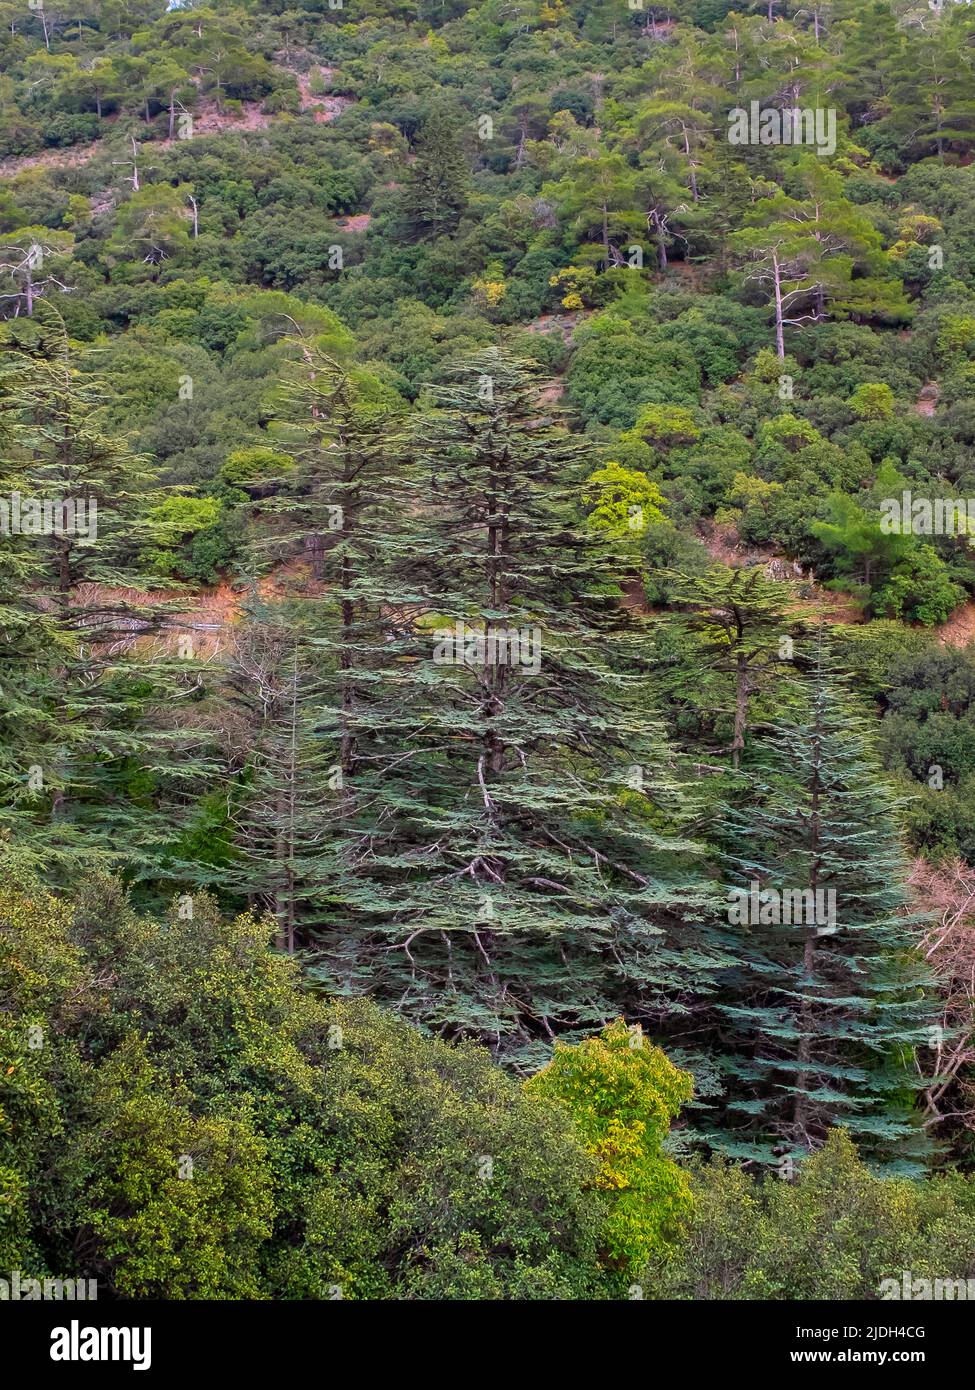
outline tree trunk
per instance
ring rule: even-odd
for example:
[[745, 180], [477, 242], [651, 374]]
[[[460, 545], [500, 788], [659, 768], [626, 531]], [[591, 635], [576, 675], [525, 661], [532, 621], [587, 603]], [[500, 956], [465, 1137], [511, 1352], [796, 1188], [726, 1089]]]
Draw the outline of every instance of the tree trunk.
[[522, 168], [525, 162], [527, 130], [523, 123], [519, 127], [519, 141], [514, 168], [518, 169]]
[[740, 754], [744, 747], [744, 737], [747, 725], [748, 699], [750, 688], [747, 658], [743, 653], [739, 653], [736, 660], [736, 686], [733, 737], [731, 748], [732, 754], [732, 765], [736, 770], [739, 765]]
[[[797, 1091], [794, 1109], [794, 1121], [797, 1131], [804, 1132], [807, 1121], [806, 1092], [808, 1087], [810, 1066], [812, 1061], [812, 1003], [808, 996], [814, 977], [816, 941], [816, 929], [814, 925], [805, 939], [803, 951], [804, 992], [799, 1011], [799, 1036], [797, 1052], [798, 1070], [796, 1080]], [[810, 815], [810, 843], [814, 854], [810, 868], [809, 882], [815, 904], [820, 874], [820, 862], [817, 856], [820, 836], [820, 786], [819, 763], [821, 743], [818, 729], [814, 735], [816, 751]]]
[[696, 177], [696, 173], [692, 159], [690, 145], [686, 126], [683, 127], [684, 145], [685, 151], [688, 161], [690, 186], [694, 203], [699, 201], [698, 187]]
[[[352, 580], [351, 565], [346, 552], [341, 561], [341, 577], [343, 596], [341, 603], [342, 639], [340, 666], [343, 674], [342, 693], [343, 726], [340, 744], [340, 763], [342, 770], [343, 793], [353, 773], [355, 747], [350, 725], [353, 707], [353, 690], [352, 685], [353, 655], [355, 639], [354, 624], [354, 604], [348, 593]], [[343, 514], [343, 532], [345, 528], [345, 519]]]
[[778, 259], [777, 251], [772, 253], [775, 311], [775, 326], [777, 355], [780, 361], [785, 359], [783, 313], [781, 279], [781, 269]]

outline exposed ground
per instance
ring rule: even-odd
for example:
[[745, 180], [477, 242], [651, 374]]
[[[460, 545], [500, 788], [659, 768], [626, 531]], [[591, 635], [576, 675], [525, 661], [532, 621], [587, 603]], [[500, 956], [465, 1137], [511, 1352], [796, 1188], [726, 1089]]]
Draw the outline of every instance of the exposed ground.
[[[227, 132], [266, 129], [274, 122], [287, 117], [269, 115], [261, 111], [261, 102], [244, 102], [242, 112], [222, 111], [212, 97], [203, 97], [192, 114], [194, 135], [209, 135]], [[54, 149], [0, 160], [0, 177], [8, 178], [30, 168], [61, 168], [83, 165], [105, 148], [102, 139], [64, 149]], [[298, 87], [302, 112], [310, 112], [318, 123], [328, 123], [334, 120], [353, 102], [353, 98], [340, 95], [314, 95], [310, 90], [311, 74], [292, 71]], [[166, 149], [175, 142], [167, 140], [149, 142], [143, 149], [148, 155], [154, 149]], [[331, 81], [334, 70], [323, 66], [320, 70], [326, 85]], [[111, 123], [117, 117], [109, 115], [106, 120]]]
[[939, 629], [939, 640], [944, 646], [963, 647], [975, 641], [975, 600], [968, 600], [957, 608]]

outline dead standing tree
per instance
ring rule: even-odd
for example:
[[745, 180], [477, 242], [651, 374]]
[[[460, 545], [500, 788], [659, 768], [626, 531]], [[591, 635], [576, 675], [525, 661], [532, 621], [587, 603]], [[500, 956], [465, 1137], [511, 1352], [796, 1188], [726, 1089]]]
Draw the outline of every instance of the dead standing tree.
[[960, 860], [938, 866], [919, 859], [915, 864], [908, 881], [925, 912], [930, 914], [930, 923], [920, 947], [935, 972], [940, 985], [941, 1017], [931, 1030], [930, 1047], [933, 1059], [930, 1079], [923, 1093], [927, 1112], [926, 1126], [970, 1126], [975, 1118], [975, 1080], [970, 1072], [975, 1059], [975, 869]]

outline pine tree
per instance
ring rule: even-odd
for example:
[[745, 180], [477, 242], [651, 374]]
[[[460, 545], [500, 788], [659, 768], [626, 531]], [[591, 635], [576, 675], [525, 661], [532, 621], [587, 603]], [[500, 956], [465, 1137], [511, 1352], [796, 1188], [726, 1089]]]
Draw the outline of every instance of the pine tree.
[[729, 875], [728, 916], [740, 963], [727, 974], [720, 990], [718, 1037], [726, 1095], [718, 1117], [725, 1130], [711, 1140], [736, 1155], [774, 1163], [773, 1154], [797, 1156], [821, 1145], [831, 1125], [843, 1124], [864, 1150], [880, 1160], [908, 1167], [927, 1147], [910, 1113], [915, 1091], [924, 1083], [913, 1065], [914, 1048], [926, 1040], [929, 1011], [924, 997], [925, 973], [913, 949], [914, 927], [905, 907], [906, 866], [891, 817], [891, 799], [868, 745], [865, 720], [854, 712], [842, 678], [832, 667], [821, 628], [808, 681], [807, 709], [799, 718], [781, 718], [750, 759], [736, 794], [716, 829]]
[[435, 1030], [477, 1036], [527, 1068], [541, 1060], [556, 1034], [581, 1034], [621, 1012], [650, 1020], [666, 1015], [706, 988], [714, 967], [705, 910], [707, 897], [692, 869], [696, 847], [679, 837], [680, 792], [671, 754], [644, 704], [648, 678], [640, 641], [615, 630], [621, 619], [606, 591], [600, 542], [582, 524], [580, 500], [593, 461], [585, 444], [539, 412], [535, 374], [525, 361], [490, 349], [456, 362], [451, 385], [440, 389], [418, 427], [417, 462], [400, 510], [401, 573], [387, 586], [385, 647], [372, 669], [372, 687], [343, 714], [357, 747], [350, 790], [353, 809], [343, 822], [334, 857], [334, 883], [313, 974], [341, 992], [369, 990]]
[[645, 233], [647, 222], [639, 210], [640, 197], [637, 175], [620, 154], [601, 154], [573, 161], [572, 172], [557, 183], [546, 187], [543, 192], [555, 200], [563, 217], [570, 221], [575, 235], [590, 244], [584, 247], [580, 259], [601, 261], [604, 268], [627, 263], [617, 243], [622, 239], [633, 242]]
[[416, 140], [416, 157], [409, 170], [402, 203], [403, 218], [409, 235], [417, 240], [448, 235], [456, 229], [467, 203], [470, 170], [455, 123], [443, 106], [435, 106], [425, 121]]
[[301, 633], [302, 612], [282, 603], [269, 611], [261, 605], [236, 638], [229, 673], [231, 686], [249, 710], [255, 732], [235, 822], [239, 859], [222, 873], [222, 882], [247, 894], [250, 903], [271, 911], [277, 923], [277, 948], [293, 953], [310, 903], [320, 901], [326, 888], [328, 858], [326, 850], [333, 810], [342, 788], [342, 768], [330, 739], [318, 728], [314, 712], [323, 698], [324, 682], [315, 676], [315, 659]]
[[156, 654], [153, 644], [169, 623], [177, 623], [178, 604], [135, 599], [140, 549], [155, 536], [146, 514], [153, 497], [154, 476], [146, 461], [132, 454], [124, 438], [112, 437], [100, 424], [101, 401], [96, 386], [74, 365], [64, 333], [41, 329], [28, 345], [8, 355], [6, 425], [12, 442], [2, 490], [15, 532], [5, 548], [9, 582], [4, 605], [5, 635], [13, 641], [12, 716], [19, 726], [2, 766], [8, 794], [0, 818], [8, 853], [57, 883], [91, 862], [126, 864], [139, 875], [158, 872], [173, 830], [173, 806], [185, 799], [181, 790], [205, 772], [197, 737], [163, 708], [191, 684], [189, 663]]
[[24, 462], [15, 455], [24, 367], [8, 353], [0, 365], [0, 448], [4, 462], [0, 474], [0, 504], [3, 508], [3, 525], [0, 534], [0, 789], [0, 850], [7, 875], [30, 870], [34, 852], [12, 838], [25, 826], [36, 807], [38, 782], [43, 779], [42, 751], [57, 734], [58, 725], [52, 691], [59, 663], [71, 648], [64, 634], [60, 634], [53, 614], [31, 600], [41, 575], [42, 554], [33, 537], [13, 528], [11, 510], [13, 496], [30, 495], [25, 483]]
[[634, 128], [640, 139], [641, 162], [658, 177], [666, 167], [671, 172], [679, 171], [682, 190], [696, 204], [701, 200], [700, 175], [707, 170], [715, 123], [715, 114], [725, 95], [717, 84], [717, 56], [706, 52], [696, 35], [682, 39], [679, 46], [671, 47], [659, 61], [651, 96], [641, 101], [634, 115]]
[[[792, 657], [796, 617], [789, 612], [791, 594], [787, 586], [765, 578], [760, 569], [714, 567], [701, 576], [688, 576], [667, 570], [659, 573], [670, 585], [674, 601], [688, 611], [674, 622], [698, 636], [699, 644], [694, 654], [706, 667], [730, 679], [727, 703], [715, 712], [726, 715], [733, 731], [729, 747], [733, 767], [737, 767], [746, 743], [752, 697], [774, 676], [782, 676]], [[680, 699], [682, 675], [678, 682], [670, 681], [670, 695]], [[691, 676], [692, 683], [699, 681], [696, 669]]]
[[792, 175], [799, 197], [782, 192], [758, 201], [746, 217], [746, 225], [729, 239], [744, 267], [744, 279], [757, 283], [767, 291], [774, 324], [777, 355], [781, 361], [785, 355], [785, 329], [821, 322], [831, 313], [839, 317], [907, 317], [910, 311], [901, 285], [893, 276], [878, 233], [867, 217], [842, 196], [842, 179], [815, 155], [800, 156]]
[[312, 343], [299, 340], [280, 393], [280, 443], [296, 464], [275, 497], [263, 503], [266, 525], [251, 552], [253, 575], [298, 557], [308, 562], [308, 582], [284, 602], [274, 602], [255, 587], [234, 642], [229, 680], [254, 736], [234, 839], [242, 860], [228, 877], [254, 901], [267, 902], [279, 923], [278, 945], [288, 951], [307, 944], [310, 932], [321, 922], [334, 842], [353, 807], [357, 754], [356, 727], [369, 703], [377, 662], [385, 658], [384, 574], [400, 556], [391, 537], [398, 498], [395, 483], [404, 402], [368, 372], [339, 362]]
[[968, 151], [975, 145], [975, 100], [972, 95], [971, 50], [971, 23], [963, 14], [949, 11], [934, 22], [931, 33], [919, 26], [902, 48], [903, 60], [891, 89], [892, 111], [888, 119], [899, 146], [913, 149], [918, 157], [935, 154], [942, 159], [950, 145]]

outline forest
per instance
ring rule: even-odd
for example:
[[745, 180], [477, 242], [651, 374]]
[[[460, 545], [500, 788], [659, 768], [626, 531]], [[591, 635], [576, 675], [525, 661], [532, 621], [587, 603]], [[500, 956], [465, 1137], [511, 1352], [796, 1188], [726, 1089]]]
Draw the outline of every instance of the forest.
[[0, 1280], [95, 1280], [101, 1300], [786, 1301], [975, 1299], [975, 10], [950, 0], [336, 0], [0, 0]]

